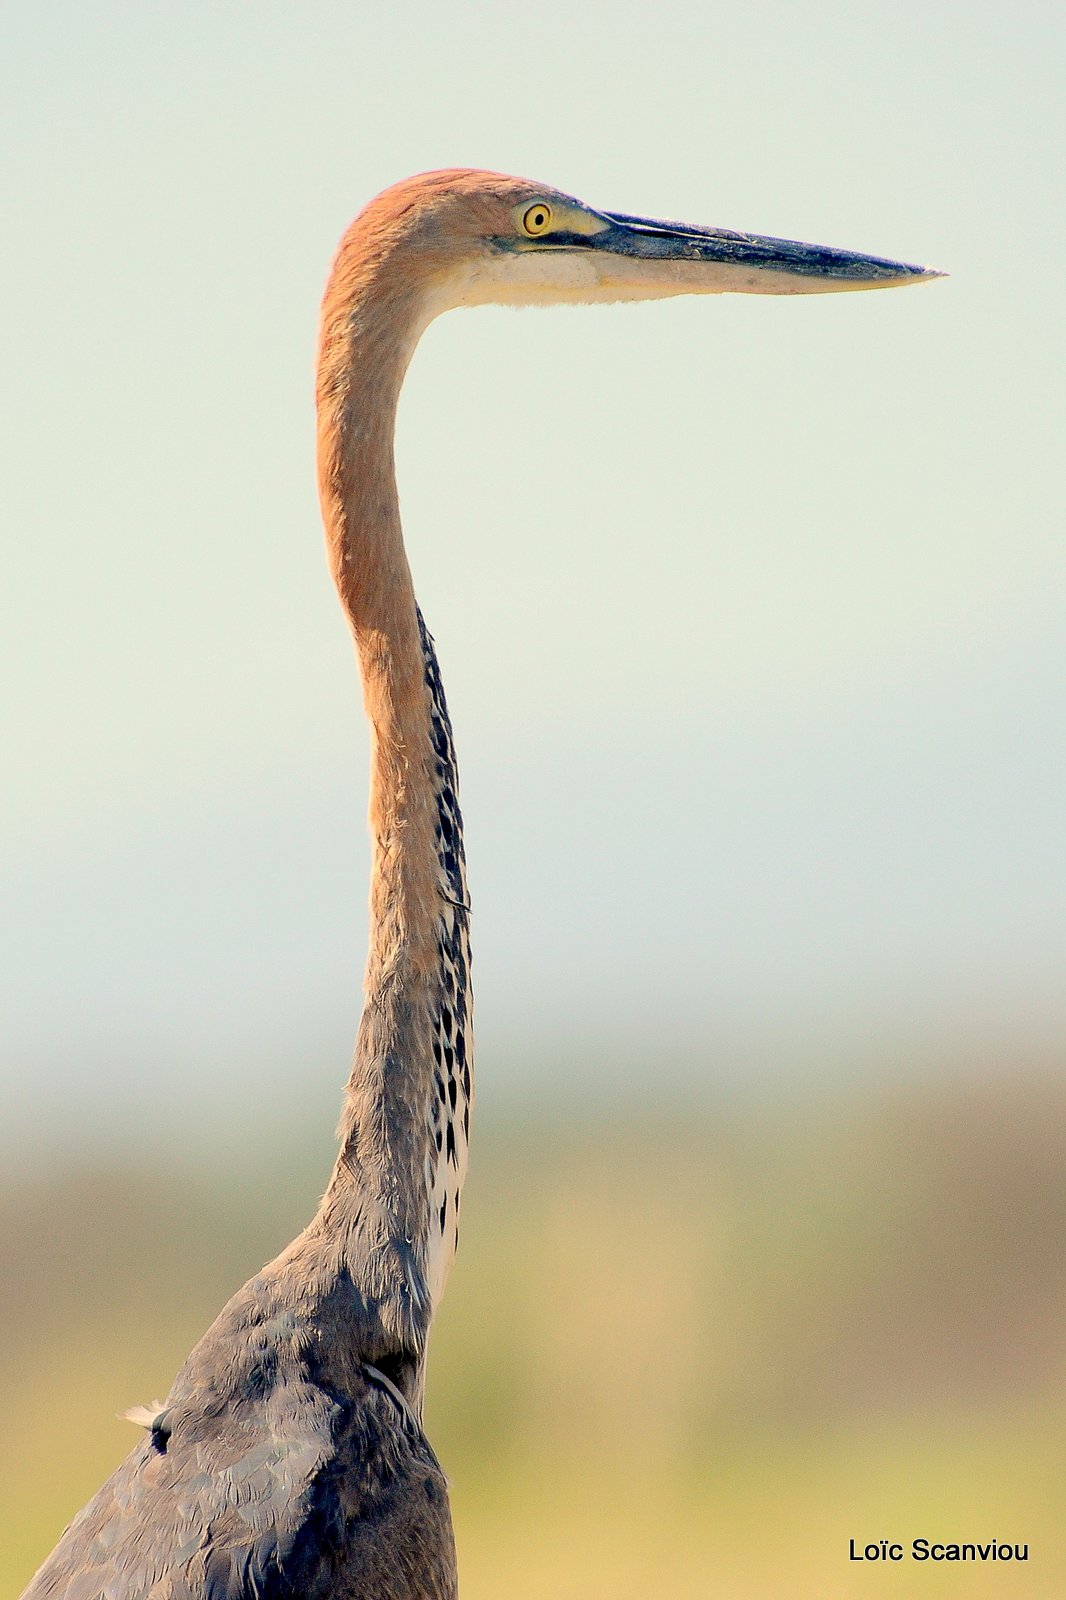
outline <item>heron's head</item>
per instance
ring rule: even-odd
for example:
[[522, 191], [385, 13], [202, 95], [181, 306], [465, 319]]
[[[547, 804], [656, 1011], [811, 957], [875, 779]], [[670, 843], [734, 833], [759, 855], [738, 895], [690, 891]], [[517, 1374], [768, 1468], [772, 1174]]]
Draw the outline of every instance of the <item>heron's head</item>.
[[386, 190], [357, 218], [350, 235], [395, 281], [417, 284], [427, 319], [453, 306], [491, 303], [518, 305], [634, 300], [695, 293], [805, 294], [897, 286], [942, 276], [930, 269], [849, 251], [709, 227], [662, 221], [597, 210], [548, 186], [489, 172], [456, 170], [422, 174]]

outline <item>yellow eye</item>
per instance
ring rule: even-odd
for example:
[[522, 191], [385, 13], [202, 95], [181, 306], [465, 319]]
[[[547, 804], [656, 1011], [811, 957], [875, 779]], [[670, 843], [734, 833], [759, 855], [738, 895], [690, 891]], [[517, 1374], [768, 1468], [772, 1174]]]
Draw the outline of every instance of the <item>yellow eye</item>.
[[522, 218], [522, 225], [526, 233], [531, 236], [541, 235], [549, 229], [552, 219], [551, 207], [546, 202], [538, 202], [527, 209]]

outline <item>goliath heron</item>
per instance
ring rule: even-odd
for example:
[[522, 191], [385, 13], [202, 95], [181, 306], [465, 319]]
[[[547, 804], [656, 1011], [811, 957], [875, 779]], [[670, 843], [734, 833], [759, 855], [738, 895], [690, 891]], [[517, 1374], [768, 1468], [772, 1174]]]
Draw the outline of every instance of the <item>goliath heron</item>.
[[288, 1248], [236, 1293], [191, 1353], [163, 1403], [131, 1416], [145, 1427], [145, 1437], [68, 1528], [25, 1592], [35, 1600], [273, 1600], [277, 1597], [446, 1600], [456, 1594], [455, 1556], [445, 1482], [420, 1421], [428, 1333], [455, 1248], [472, 1097], [467, 886], [451, 730], [433, 644], [418, 610], [402, 539], [393, 461], [394, 421], [401, 382], [419, 336], [436, 314], [459, 305], [594, 302], [722, 292], [793, 294], [892, 287], [938, 276], [920, 267], [789, 241], [599, 211], [544, 185], [481, 171], [456, 170], [421, 175], [390, 188], [367, 206], [341, 241], [323, 303], [317, 374], [319, 486], [332, 573], [355, 640], [372, 740], [370, 944], [363, 1011], [341, 1125], [339, 1155], [317, 1214]]

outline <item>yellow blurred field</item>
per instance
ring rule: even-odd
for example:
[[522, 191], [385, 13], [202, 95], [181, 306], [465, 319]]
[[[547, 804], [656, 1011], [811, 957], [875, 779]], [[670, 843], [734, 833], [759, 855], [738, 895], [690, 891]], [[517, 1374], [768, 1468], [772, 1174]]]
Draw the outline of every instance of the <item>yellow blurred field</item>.
[[[654, 1597], [823, 1600], [870, 1595], [1062, 1597], [1064, 1586], [1066, 1199], [1062, 1161], [1066, 1094], [1034, 1078], [981, 1085], [959, 1081], [796, 1106], [691, 1107], [672, 1122], [528, 1116], [479, 1127], [459, 1261], [437, 1326], [428, 1398], [428, 1430], [451, 1477], [464, 1597]], [[245, 1161], [227, 1171], [80, 1170], [8, 1185], [0, 1218], [4, 1294], [0, 1352], [0, 1578], [15, 1596], [65, 1521], [133, 1441], [120, 1410], [165, 1392], [175, 1366], [230, 1290], [285, 1241], [307, 1213], [329, 1158], [325, 1134], [312, 1159], [271, 1148], [266, 1177]], [[1028, 1541], [1027, 1565], [853, 1564], [847, 1541], [931, 1539]]]

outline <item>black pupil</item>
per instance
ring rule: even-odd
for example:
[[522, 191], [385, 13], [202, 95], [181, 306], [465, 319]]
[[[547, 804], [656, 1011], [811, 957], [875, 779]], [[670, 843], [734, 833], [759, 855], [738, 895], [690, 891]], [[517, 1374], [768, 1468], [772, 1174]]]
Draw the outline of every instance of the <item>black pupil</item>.
[[536, 212], [534, 215], [534, 225], [539, 227], [543, 225], [545, 220], [544, 212]]

